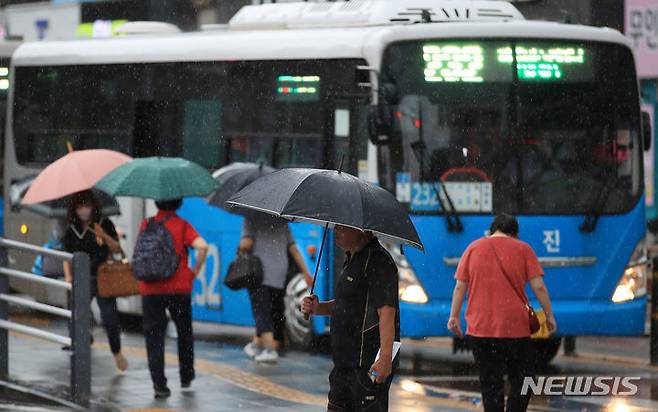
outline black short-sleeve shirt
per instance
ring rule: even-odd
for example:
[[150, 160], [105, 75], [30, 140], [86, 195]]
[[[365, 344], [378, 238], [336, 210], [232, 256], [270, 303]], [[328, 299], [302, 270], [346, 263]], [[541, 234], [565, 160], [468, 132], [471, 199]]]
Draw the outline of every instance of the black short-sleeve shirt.
[[[96, 277], [100, 265], [107, 260], [109, 253], [109, 247], [105, 244], [99, 246], [95, 234], [91, 226], [84, 230], [78, 225], [71, 224], [67, 228], [62, 240], [63, 247], [65, 251], [70, 253], [79, 252], [86, 252], [90, 258], [90, 277]], [[102, 219], [100, 225], [107, 234], [118, 241], [117, 231], [113, 223], [108, 219]]]
[[341, 368], [370, 367], [374, 361], [376, 354], [380, 347], [379, 318], [377, 309], [387, 305], [396, 308], [395, 331], [395, 341], [400, 339], [398, 276], [397, 268], [391, 256], [375, 238], [367, 246], [353, 256], [348, 256], [342, 273], [337, 281], [334, 294], [335, 304], [332, 311], [331, 326], [331, 339], [333, 358], [335, 366]]

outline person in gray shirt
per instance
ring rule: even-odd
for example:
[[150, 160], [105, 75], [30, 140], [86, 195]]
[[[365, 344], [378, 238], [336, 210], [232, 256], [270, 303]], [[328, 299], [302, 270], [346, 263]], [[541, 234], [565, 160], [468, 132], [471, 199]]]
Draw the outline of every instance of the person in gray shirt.
[[250, 301], [256, 324], [256, 333], [252, 341], [243, 349], [247, 355], [258, 362], [278, 362], [278, 350], [284, 339], [285, 316], [284, 305], [285, 285], [289, 265], [288, 256], [290, 255], [306, 278], [307, 284], [311, 285], [312, 279], [303, 258], [295, 243], [286, 220], [263, 214], [262, 216], [245, 218], [242, 236], [238, 253], [251, 253], [260, 259], [263, 267], [263, 282], [259, 287], [249, 290]]

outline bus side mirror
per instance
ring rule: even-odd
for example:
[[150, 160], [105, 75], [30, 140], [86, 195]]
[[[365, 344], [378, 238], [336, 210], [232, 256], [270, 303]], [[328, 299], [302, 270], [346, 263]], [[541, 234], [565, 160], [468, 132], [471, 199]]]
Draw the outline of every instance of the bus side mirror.
[[395, 120], [394, 107], [399, 104], [399, 95], [397, 87], [394, 83], [381, 83], [378, 93], [379, 97], [379, 104], [370, 107], [369, 116], [369, 136], [372, 143], [376, 145], [385, 145], [390, 143], [395, 132]]
[[372, 89], [371, 73], [374, 72], [376, 73], [375, 69], [369, 66], [355, 66], [355, 78], [356, 86], [361, 89], [365, 89], [369, 90]]
[[369, 109], [368, 124], [368, 129], [370, 141], [375, 145], [386, 145], [390, 143], [393, 134], [394, 124], [394, 119], [391, 107], [385, 104], [381, 104], [377, 105], [371, 105]]
[[651, 129], [651, 118], [649, 113], [644, 110], [641, 114], [641, 120], [642, 134], [644, 146], [644, 150], [647, 151], [651, 148], [653, 137], [653, 132]]

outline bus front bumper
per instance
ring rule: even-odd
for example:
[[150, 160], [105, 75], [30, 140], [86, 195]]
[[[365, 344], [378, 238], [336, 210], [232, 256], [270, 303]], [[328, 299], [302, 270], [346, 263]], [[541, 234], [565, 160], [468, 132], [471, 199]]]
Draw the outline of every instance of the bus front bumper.
[[[575, 300], [554, 300], [552, 304], [558, 327], [557, 335], [627, 336], [638, 336], [644, 334], [646, 317], [647, 297], [645, 296], [631, 301], [622, 303], [600, 300], [591, 301]], [[450, 309], [450, 301], [435, 301], [424, 304], [412, 304], [400, 302], [400, 310], [401, 332], [402, 337], [417, 338], [433, 336], [452, 336], [446, 327]], [[539, 309], [540, 305], [536, 302], [531, 302], [534, 308]], [[466, 327], [465, 321], [462, 317], [462, 327]]]

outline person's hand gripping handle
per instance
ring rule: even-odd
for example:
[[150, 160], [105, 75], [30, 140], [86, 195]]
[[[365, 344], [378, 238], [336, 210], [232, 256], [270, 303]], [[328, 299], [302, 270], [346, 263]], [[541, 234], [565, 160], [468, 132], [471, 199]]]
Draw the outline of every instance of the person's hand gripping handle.
[[316, 314], [319, 306], [319, 298], [315, 295], [311, 295], [305, 297], [302, 302], [301, 310], [304, 315], [304, 317], [307, 321], [310, 317], [310, 315]]
[[[304, 320], [309, 320], [311, 315], [316, 313], [319, 305], [319, 301], [318, 297], [314, 294], [314, 290], [316, 283], [319, 270], [324, 247], [329, 226], [329, 223], [326, 223], [324, 228], [321, 246], [317, 260], [311, 288], [310, 296], [305, 297], [302, 306], [302, 311], [304, 315]], [[305, 304], [308, 298], [310, 300], [307, 309], [309, 310], [305, 310]]]

